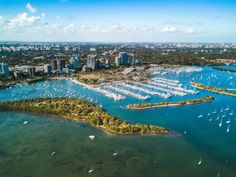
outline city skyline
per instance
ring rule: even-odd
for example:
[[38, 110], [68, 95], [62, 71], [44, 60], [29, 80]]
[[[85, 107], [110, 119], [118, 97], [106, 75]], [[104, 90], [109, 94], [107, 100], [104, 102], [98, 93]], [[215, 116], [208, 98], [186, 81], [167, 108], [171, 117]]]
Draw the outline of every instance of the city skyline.
[[92, 0], [85, 1], [67, 0], [53, 0], [49, 2], [32, 0], [28, 1], [22, 0], [16, 0], [13, 4], [5, 0], [0, 0], [0, 41], [42, 41], [51, 42], [55, 41], [82, 42], [236, 42], [236, 25], [233, 20], [236, 14], [236, 2], [231, 0], [225, 1], [221, 0], [204, 2], [203, 0], [197, 1], [193, 0], [187, 1], [186, 0], [178, 1], [171, 0], [165, 1], [161, 0], [157, 2], [153, 0], [149, 0], [144, 2], [140, 0], [129, 0], [124, 2], [103, 0], [102, 1]]

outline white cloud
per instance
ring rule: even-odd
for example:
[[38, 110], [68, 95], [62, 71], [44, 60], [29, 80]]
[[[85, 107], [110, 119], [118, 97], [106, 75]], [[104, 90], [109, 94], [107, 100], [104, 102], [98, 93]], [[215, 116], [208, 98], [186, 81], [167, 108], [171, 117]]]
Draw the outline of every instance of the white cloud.
[[19, 27], [24, 27], [32, 25], [40, 21], [42, 17], [40, 16], [27, 16], [29, 15], [25, 12], [20, 14], [19, 14], [15, 17], [9, 20], [6, 25], [8, 27], [11, 29], [13, 29]]
[[43, 19], [45, 19], [46, 15], [45, 13], [41, 13], [42, 20]]
[[163, 27], [160, 31], [164, 33], [173, 33], [178, 32], [177, 28], [173, 26], [168, 27], [170, 26], [166, 27]]
[[0, 16], [0, 24], [4, 23], [4, 17], [2, 16]]
[[193, 28], [187, 28], [185, 32], [185, 33], [190, 34], [195, 34], [196, 32], [197, 31]]
[[37, 12], [37, 9], [34, 7], [29, 3], [27, 3], [25, 7], [31, 12], [33, 13]]
[[78, 26], [78, 30], [81, 31], [89, 31], [90, 30], [90, 26], [87, 24], [82, 24]]
[[72, 33], [76, 32], [76, 28], [75, 24], [68, 24], [70, 25], [66, 25], [63, 29], [65, 33]]
[[[114, 32], [127, 31], [128, 29], [128, 24], [125, 22], [117, 22], [119, 23], [111, 24], [106, 24], [98, 25], [94, 25], [93, 31], [95, 32], [104, 33], [110, 33]], [[89, 25], [91, 26], [91, 24]], [[91, 29], [93, 28], [89, 28]]]
[[3, 38], [7, 39], [6, 33], [12, 39], [19, 37], [20, 39], [22, 36], [26, 37], [22, 40], [29, 40], [33, 38], [41, 40], [43, 39], [48, 40], [74, 40], [78, 39], [86, 41], [92, 41], [96, 40], [107, 41], [152, 41], [164, 39], [168, 41], [172, 39], [172, 35], [163, 35], [164, 33], [168, 34], [175, 33], [178, 38], [177, 34], [182, 37], [187, 36], [198, 34], [203, 31], [203, 27], [195, 24], [174, 24], [146, 25], [139, 25], [129, 24], [126, 22], [119, 22], [95, 23], [90, 21], [82, 23], [78, 23], [72, 22], [68, 24], [64, 23], [58, 17], [50, 20], [45, 13], [41, 13], [41, 15], [33, 15], [29, 13], [26, 12], [18, 14], [17, 16], [0, 16], [0, 27], [1, 33]]
[[144, 26], [139, 26], [133, 27], [132, 31], [146, 33], [157, 33], [157, 30], [155, 26], [151, 26], [143, 25]]

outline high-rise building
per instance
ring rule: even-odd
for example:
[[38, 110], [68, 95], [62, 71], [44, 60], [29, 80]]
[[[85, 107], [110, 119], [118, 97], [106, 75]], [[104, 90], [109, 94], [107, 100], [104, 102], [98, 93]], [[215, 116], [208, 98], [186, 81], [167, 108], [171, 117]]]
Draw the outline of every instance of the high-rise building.
[[125, 52], [121, 52], [119, 55], [119, 56], [121, 59], [121, 64], [123, 65], [127, 65], [128, 63], [128, 54]]
[[97, 69], [98, 67], [97, 60], [96, 59], [96, 55], [88, 55], [87, 58], [87, 66], [93, 70]]
[[118, 57], [115, 58], [116, 67], [117, 66], [124, 65], [128, 65], [129, 64], [128, 59], [128, 54], [125, 52], [120, 52]]
[[116, 66], [120, 66], [121, 64], [121, 59], [118, 55], [116, 58], [115, 56], [115, 62]]
[[51, 74], [52, 70], [52, 66], [48, 64], [45, 64], [44, 67], [44, 73], [47, 74]]
[[130, 58], [130, 63], [131, 65], [135, 65], [135, 55], [133, 53]]
[[57, 60], [57, 69], [58, 71], [62, 71], [63, 69], [64, 67], [65, 69], [65, 61], [66, 60], [61, 59]]
[[29, 67], [28, 69], [28, 73], [30, 77], [34, 77], [35, 75], [35, 67]]
[[52, 69], [53, 71], [57, 70], [57, 60], [53, 60], [52, 63]]
[[7, 76], [9, 75], [9, 69], [8, 64], [4, 63], [0, 63], [0, 74]]
[[63, 69], [64, 67], [65, 69], [65, 60], [63, 59], [56, 59], [58, 60], [53, 60], [52, 63], [52, 70], [55, 71], [62, 71]]
[[76, 69], [81, 68], [81, 60], [79, 56], [73, 56], [75, 57], [71, 57], [70, 62], [70, 66], [72, 69]]

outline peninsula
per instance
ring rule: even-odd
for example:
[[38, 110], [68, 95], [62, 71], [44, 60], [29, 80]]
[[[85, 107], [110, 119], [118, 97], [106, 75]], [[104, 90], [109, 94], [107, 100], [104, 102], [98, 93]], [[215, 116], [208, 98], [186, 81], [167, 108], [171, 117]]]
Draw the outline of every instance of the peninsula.
[[165, 107], [180, 106], [196, 104], [204, 103], [205, 102], [209, 102], [214, 100], [214, 97], [210, 96], [206, 96], [206, 97], [195, 99], [188, 100], [182, 101], [172, 102], [168, 102], [152, 103], [136, 104], [129, 104], [127, 107], [128, 109], [137, 110], [149, 109], [156, 108]]
[[232, 96], [236, 96], [236, 92], [233, 92], [223, 88], [219, 88], [210, 86], [204, 85], [200, 83], [194, 82], [190, 82], [192, 86], [193, 86], [199, 89], [204, 90], [210, 91], [213, 92], [222, 94]]
[[217, 67], [211, 67], [214, 69], [220, 71], [231, 72], [236, 73], [236, 70], [234, 69], [229, 68]]
[[86, 101], [78, 99], [60, 98], [55, 98], [53, 99], [48, 98], [44, 99], [38, 99], [9, 102], [0, 103], [0, 111], [18, 111], [41, 114], [59, 117], [72, 120], [78, 120], [83, 121], [88, 123], [94, 127], [101, 128], [111, 133], [119, 135], [133, 135], [154, 134], [164, 134], [168, 133], [168, 129], [157, 126], [138, 124], [132, 124], [122, 120], [115, 118], [104, 112], [102, 108], [94, 105]]

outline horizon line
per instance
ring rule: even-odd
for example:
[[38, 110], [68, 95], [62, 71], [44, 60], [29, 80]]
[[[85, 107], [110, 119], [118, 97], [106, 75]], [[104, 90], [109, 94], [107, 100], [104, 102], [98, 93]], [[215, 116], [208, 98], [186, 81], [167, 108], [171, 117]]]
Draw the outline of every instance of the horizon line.
[[28, 43], [107, 43], [107, 44], [111, 43], [118, 44], [135, 43], [143, 43], [156, 44], [160, 43], [171, 44], [179, 43], [186, 44], [220, 44], [224, 43], [229, 44], [236, 44], [236, 40], [235, 42], [202, 42], [184, 42], [178, 41], [174, 42], [162, 41], [158, 42], [150, 41], [62, 41], [64, 40], [60, 41], [60, 40], [43, 41], [31, 40], [33, 41], [27, 40], [0, 40], [0, 43], [14, 43], [12, 42], [19, 43], [23, 42]]

